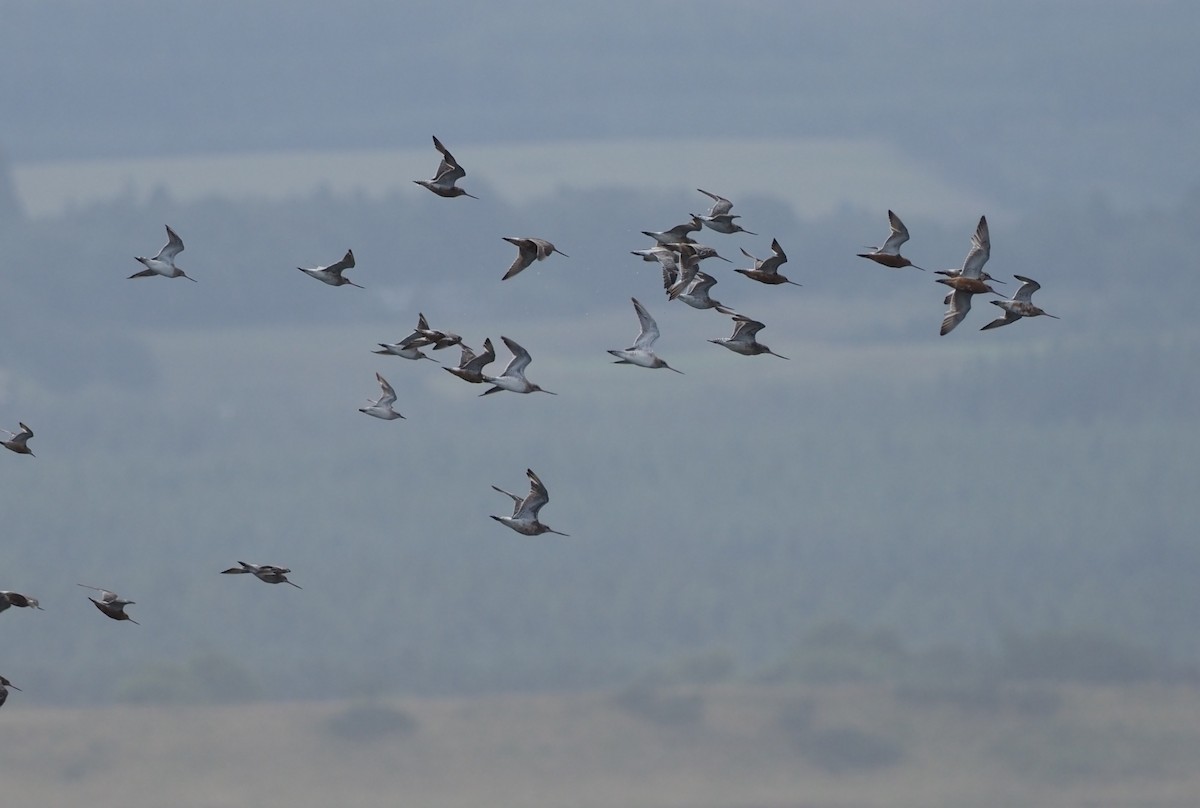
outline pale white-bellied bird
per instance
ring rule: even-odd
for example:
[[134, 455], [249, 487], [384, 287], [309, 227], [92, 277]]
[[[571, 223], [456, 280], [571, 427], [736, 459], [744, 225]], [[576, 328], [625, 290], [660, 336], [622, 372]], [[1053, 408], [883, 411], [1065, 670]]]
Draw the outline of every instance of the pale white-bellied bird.
[[519, 393], [544, 392], [552, 395], [556, 394], [528, 381], [525, 376], [525, 370], [531, 361], [530, 354], [519, 344], [505, 336], [500, 337], [513, 355], [510, 361], [500, 376], [483, 376], [483, 381], [495, 385], [480, 395], [484, 396], [504, 390]]
[[99, 601], [91, 597], [87, 598], [104, 614], [114, 620], [121, 621], [128, 621], [138, 625], [125, 611], [125, 607], [134, 604], [135, 602], [122, 597], [111, 591], [82, 584], [77, 584], [82, 587], [92, 589], [101, 593]]
[[530, 484], [530, 492], [523, 498], [493, 485], [493, 489], [511, 498], [514, 502], [513, 512], [511, 516], [490, 516], [495, 520], [523, 535], [530, 536], [552, 533], [563, 536], [569, 535], [555, 530], [538, 520], [539, 511], [549, 502], [548, 492], [545, 486], [531, 469], [526, 469]]
[[272, 584], [286, 583], [296, 588], [303, 588], [289, 580], [286, 575], [292, 571], [288, 568], [271, 565], [259, 565], [238, 561], [239, 567], [230, 568], [222, 571], [222, 574], [252, 574], [261, 581]]
[[1054, 315], [1049, 314], [1031, 302], [1032, 294], [1041, 288], [1039, 283], [1025, 276], [1013, 275], [1023, 283], [1017, 290], [1011, 300], [989, 300], [992, 304], [1004, 309], [1005, 315], [983, 326], [980, 330], [987, 330], [1004, 326], [1024, 317], [1046, 316], [1056, 319], [1062, 319]]
[[183, 242], [170, 226], [166, 226], [168, 241], [155, 257], [147, 258], [138, 256], [134, 258], [143, 264], [147, 269], [129, 276], [129, 279], [144, 277], [151, 277], [157, 275], [170, 278], [184, 277], [195, 282], [194, 278], [186, 275], [183, 270], [175, 266], [175, 257], [184, 250]]
[[0, 431], [11, 436], [10, 440], [0, 441], [0, 445], [16, 453], [33, 456], [33, 452], [29, 448], [27, 444], [28, 440], [35, 434], [25, 423], [19, 423], [20, 431], [16, 433], [0, 429]]
[[765, 353], [785, 359], [789, 358], [773, 352], [765, 345], [757, 341], [756, 334], [765, 327], [763, 323], [742, 315], [734, 315], [735, 328], [732, 336], [728, 338], [710, 339], [709, 341], [723, 346], [734, 352], [744, 355], [757, 355]]
[[449, 198], [465, 195], [475, 199], [479, 199], [456, 185], [458, 181], [466, 176], [466, 172], [458, 163], [437, 137], [433, 135], [433, 144], [442, 157], [434, 177], [430, 180], [414, 180], [415, 183], [421, 185], [439, 196]]
[[299, 270], [329, 285], [335, 286], [350, 285], [359, 288], [365, 288], [345, 278], [342, 273], [346, 270], [355, 267], [355, 260], [352, 250], [348, 249], [343, 258], [339, 261], [327, 266], [320, 266], [313, 268], [298, 267]]
[[359, 408], [359, 412], [384, 420], [401, 419], [405, 417], [394, 410], [393, 405], [397, 399], [394, 389], [377, 371], [375, 375], [381, 389], [381, 394], [376, 400], [370, 400], [367, 407]]
[[641, 303], [635, 298], [631, 298], [640, 326], [640, 331], [631, 347], [623, 350], [607, 350], [610, 354], [617, 358], [616, 363], [630, 364], [647, 368], [665, 368], [682, 374], [682, 372], [670, 366], [653, 352], [652, 347], [660, 335], [659, 329], [655, 321]]
[[732, 202], [726, 198], [698, 188], [697, 191], [715, 200], [707, 214], [702, 216], [691, 214], [701, 221], [703, 225], [717, 232], [725, 234], [732, 234], [738, 232], [743, 232], [749, 235], [757, 235], [756, 233], [746, 230], [733, 220], [741, 217], [739, 215], [731, 214]]
[[445, 367], [444, 370], [470, 383], [480, 383], [484, 382], [483, 368], [495, 360], [495, 353], [491, 339], [487, 337], [483, 344], [483, 352], [477, 355], [473, 350], [464, 344], [461, 344], [461, 356], [459, 365], [455, 367]]

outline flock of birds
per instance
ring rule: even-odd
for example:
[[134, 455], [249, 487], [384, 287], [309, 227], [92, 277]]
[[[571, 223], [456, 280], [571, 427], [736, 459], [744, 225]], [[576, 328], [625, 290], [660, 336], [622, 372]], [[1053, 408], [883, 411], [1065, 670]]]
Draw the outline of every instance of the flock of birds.
[[[717, 233], [757, 235], [739, 225], [731, 200], [702, 189], [696, 189], [713, 201], [706, 215], [692, 214], [687, 222], [663, 231], [641, 231], [656, 242], [652, 247], [631, 252], [643, 260], [660, 264], [666, 299], [680, 301], [696, 309], [713, 309], [733, 320], [732, 336], [708, 340], [747, 357], [766, 353], [787, 360], [756, 339], [765, 324], [721, 304], [710, 296], [717, 279], [699, 268], [702, 261], [712, 258], [730, 262], [713, 248], [696, 242], [691, 235], [707, 228]], [[489, 337], [480, 353], [467, 346], [460, 335], [431, 328], [423, 312], [411, 334], [396, 343], [379, 343], [375, 353], [413, 360], [432, 359], [422, 349], [438, 350], [458, 346], [462, 352], [458, 366], [442, 368], [467, 383], [492, 385], [480, 396], [506, 391], [515, 393], [550, 392], [525, 378], [532, 355], [512, 338], [499, 337], [513, 357], [498, 376], [483, 372], [497, 357]], [[981, 217], [971, 238], [970, 249], [960, 269], [937, 270], [938, 282], [951, 288], [942, 303], [947, 307], [939, 333], [946, 335], [965, 319], [976, 294], [999, 294], [988, 282], [1001, 283], [982, 270], [990, 255], [990, 237], [986, 217]], [[522, 535], [533, 536], [549, 533], [568, 536], [540, 521], [540, 511], [549, 501], [548, 489], [532, 469], [526, 469], [530, 490], [522, 497], [495, 485], [491, 487], [514, 501], [511, 515], [490, 517]], [[630, 348], [609, 350], [616, 363], [683, 373], [658, 357], [653, 348], [660, 335], [656, 321], [640, 301], [631, 298], [640, 329]], [[1031, 297], [1041, 286], [1029, 277], [1015, 275], [1022, 284], [1011, 299], [989, 300], [1005, 313], [980, 329], [996, 329], [1021, 319], [1043, 315], [1055, 318], [1032, 303]], [[442, 157], [433, 179], [413, 181], [441, 197], [473, 196], [457, 184], [467, 173], [435, 135], [432, 142]], [[887, 268], [924, 270], [899, 253], [910, 234], [898, 216], [889, 209], [890, 234], [883, 245], [858, 255]], [[734, 270], [752, 280], [770, 286], [797, 285], [779, 271], [788, 259], [777, 239], [772, 239], [770, 256], [760, 260], [743, 248], [741, 252], [753, 265]], [[185, 246], [176, 232], [167, 225], [167, 243], [153, 258], [135, 257], [146, 268], [128, 277], [191, 278], [174, 262]], [[510, 280], [537, 261], [565, 254], [544, 238], [504, 236], [519, 252], [501, 280]], [[297, 269], [327, 285], [360, 287], [343, 274], [356, 266], [353, 251], [349, 250], [333, 265]], [[87, 598], [109, 619], [136, 623], [125, 610], [135, 602], [112, 591], [80, 583], [100, 596]], [[386, 421], [405, 418], [394, 407], [397, 397], [392, 385], [376, 372], [380, 395], [358, 411]], [[220, 574], [249, 574], [266, 583], [301, 587], [288, 579], [289, 568], [240, 562]], [[1, 430], [11, 437], [0, 444], [14, 453], [33, 456], [28, 444], [35, 432], [22, 422], [17, 433]], [[0, 591], [0, 613], [12, 607], [42, 609], [37, 598], [12, 591]], [[21, 690], [0, 675], [0, 706], [7, 700], [8, 688]]]

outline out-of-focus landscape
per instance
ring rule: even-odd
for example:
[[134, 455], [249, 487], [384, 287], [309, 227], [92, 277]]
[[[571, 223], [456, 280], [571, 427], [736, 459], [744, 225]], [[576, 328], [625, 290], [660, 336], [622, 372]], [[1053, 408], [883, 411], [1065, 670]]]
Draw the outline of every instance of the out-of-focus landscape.
[[[1194, 805], [1200, 745], [1198, 429], [1200, 337], [1194, 302], [1200, 174], [1195, 161], [1198, 12], [1187, 4], [908, 4], [902, 18], [887, 4], [651, 2], [574, 8], [545, 3], [416, 5], [120, 3], [0, 3], [0, 428], [29, 423], [36, 457], [0, 456], [0, 588], [37, 596], [45, 609], [0, 612], [0, 672], [17, 686], [0, 711], [0, 773], [6, 794], [25, 802], [136, 806], [392, 804], [808, 806]], [[696, 234], [734, 263], [706, 261], [718, 300], [767, 324], [759, 338], [787, 359], [738, 356], [707, 341], [731, 335], [730, 318], [665, 300], [659, 268], [628, 253], [711, 203], [696, 187], [730, 196], [750, 235]], [[420, 313], [474, 347], [506, 335], [530, 349], [529, 378], [559, 395], [487, 396], [436, 366], [370, 353], [409, 334]], [[1000, 311], [980, 298], [958, 329], [940, 338], [944, 291], [931, 271], [961, 265], [980, 215], [991, 222], [990, 271], [1011, 295], [1023, 274], [1043, 284], [1033, 301], [1055, 315], [979, 332]], [[542, 519], [571, 537], [522, 537], [488, 519], [511, 506], [491, 485], [524, 492], [531, 467], [551, 491]], [[638, 332], [629, 297], [643, 301], [663, 331], [656, 351], [683, 375], [611, 364]], [[885, 238], [888, 208], [900, 213], [913, 236], [902, 252], [929, 271], [883, 269], [855, 255]], [[413, 184], [437, 166], [436, 133], [469, 172], [460, 184], [481, 199], [440, 199]], [[186, 242], [177, 263], [198, 280], [125, 279], [164, 243], [166, 223]], [[789, 254], [784, 272], [803, 287], [758, 285], [734, 273], [776, 238]], [[501, 235], [544, 236], [566, 252], [500, 283], [514, 253]], [[294, 269], [331, 263], [352, 247], [360, 289], [324, 287]], [[108, 587], [133, 600], [134, 625], [106, 621], [76, 584]], [[217, 574], [238, 561], [286, 565], [302, 590]], [[377, 395], [376, 371], [394, 385], [405, 421], [379, 422], [355, 411]]]

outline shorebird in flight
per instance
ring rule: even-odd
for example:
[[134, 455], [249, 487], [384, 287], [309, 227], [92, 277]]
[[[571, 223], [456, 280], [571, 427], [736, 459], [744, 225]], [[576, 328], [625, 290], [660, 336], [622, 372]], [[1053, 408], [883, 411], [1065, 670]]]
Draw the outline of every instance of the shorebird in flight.
[[640, 324], [640, 331], [631, 347], [624, 350], [607, 350], [610, 354], [617, 358], [616, 363], [631, 364], [647, 368], [665, 368], [681, 374], [683, 372], [669, 366], [653, 352], [652, 347], [660, 334], [657, 324], [642, 304], [635, 297], [631, 299]]
[[461, 345], [462, 354], [458, 367], [445, 367], [444, 369], [461, 379], [470, 383], [480, 383], [484, 381], [482, 369], [495, 360], [495, 354], [492, 342], [488, 337], [483, 344], [483, 353], [477, 355], [473, 350], [464, 344]]
[[[702, 271], [697, 271], [689, 287], [684, 291], [677, 294], [675, 299], [679, 300], [696, 309], [714, 309], [723, 314], [735, 316], [736, 312], [724, 306], [710, 297], [710, 290], [717, 282], [716, 278]], [[664, 268], [663, 272], [664, 286], [669, 292], [676, 282], [675, 278]]]
[[138, 256], [134, 258], [147, 268], [128, 277], [129, 279], [159, 275], [170, 278], [183, 277], [196, 281], [175, 265], [175, 258], [184, 248], [182, 240], [168, 225], [166, 229], [168, 237], [168, 242], [154, 258], [147, 258]]
[[21, 691], [21, 689], [12, 684], [6, 677], [0, 675], [0, 707], [6, 702], [8, 695], [8, 689], [10, 688], [14, 690]]
[[951, 331], [963, 320], [970, 309], [972, 296], [981, 293], [997, 293], [982, 277], [983, 273], [982, 269], [990, 255], [990, 236], [986, 218], [982, 216], [971, 239], [971, 247], [961, 269], [955, 274], [937, 280], [937, 282], [951, 287], [954, 291], [945, 299], [949, 306], [941, 325], [940, 334], [945, 335]]
[[222, 571], [222, 574], [252, 574], [261, 581], [272, 584], [285, 583], [297, 588], [303, 588], [289, 580], [286, 576], [292, 570], [272, 565], [261, 565], [249, 564], [238, 560], [239, 567], [230, 568]]
[[765, 353], [785, 359], [789, 358], [773, 352], [765, 345], [758, 342], [756, 338], [757, 333], [765, 327], [763, 323], [742, 315], [735, 314], [732, 318], [735, 322], [734, 332], [730, 338], [710, 339], [709, 341], [723, 346], [734, 352], [744, 355], [757, 355]]
[[82, 584], [77, 585], [94, 590], [101, 593], [99, 601], [89, 596], [89, 598], [102, 613], [114, 620], [121, 621], [127, 621], [139, 624], [125, 613], [125, 607], [136, 602], [120, 597], [115, 593], [107, 590]]
[[377, 372], [376, 377], [381, 389], [381, 395], [373, 401], [369, 400], [368, 407], [358, 409], [361, 412], [380, 419], [389, 420], [401, 419], [405, 417], [392, 409], [397, 397], [394, 390], [390, 384]]
[[414, 180], [415, 183], [421, 185], [439, 196], [450, 198], [464, 195], [475, 199], [479, 199], [456, 185], [457, 181], [465, 177], [466, 173], [436, 136], [432, 136], [434, 147], [441, 153], [442, 158], [434, 177], [430, 180]]
[[484, 396], [504, 390], [519, 393], [541, 392], [557, 395], [528, 381], [525, 376], [525, 370], [532, 360], [527, 350], [511, 339], [501, 335], [502, 340], [513, 355], [510, 361], [500, 376], [482, 376], [483, 381], [495, 385], [480, 395]]
[[702, 223], [699, 217], [692, 215], [690, 221], [676, 226], [664, 231], [640, 231], [653, 239], [660, 245], [665, 246], [682, 243], [687, 244], [694, 243], [689, 234], [702, 229]]
[[989, 302], [1003, 309], [1006, 313], [1001, 317], [983, 326], [980, 330], [987, 330], [1007, 325], [1024, 317], [1046, 316], [1056, 319], [1062, 319], [1054, 315], [1049, 314], [1031, 302], [1032, 294], [1041, 288], [1040, 284], [1030, 278], [1019, 275], [1013, 275], [1016, 279], [1022, 281], [1022, 285], [1018, 289], [1011, 300], [990, 300]]
[[564, 536], [569, 535], [555, 530], [539, 521], [538, 516], [541, 508], [549, 502], [548, 492], [545, 486], [531, 469], [526, 469], [530, 484], [530, 492], [523, 498], [493, 485], [493, 489], [511, 498], [514, 502], [513, 512], [511, 516], [490, 516], [495, 520], [526, 536], [533, 536], [549, 533]]
[[732, 206], [732, 202], [725, 198], [702, 189], [697, 189], [697, 191], [711, 198], [714, 202], [707, 215], [702, 216], [692, 215], [701, 221], [703, 225], [717, 232], [725, 234], [732, 234], [738, 232], [742, 232], [752, 235], [758, 235], [743, 228], [733, 220], [741, 217], [730, 213]]
[[462, 336], [452, 333], [431, 329], [424, 314], [419, 312], [418, 323], [411, 335], [403, 340], [401, 344], [413, 347], [422, 347], [431, 346], [434, 351], [462, 343]]
[[335, 286], [350, 285], [359, 288], [365, 288], [345, 278], [342, 274], [345, 270], [355, 267], [355, 260], [352, 250], [348, 249], [343, 258], [334, 264], [312, 268], [297, 267], [299, 270], [329, 285]]
[[777, 239], [773, 239], [771, 246], [772, 255], [765, 259], [758, 259], [743, 248], [742, 253], [754, 262], [753, 268], [747, 269], [740, 268], [735, 271], [757, 281], [770, 285], [790, 284], [799, 286], [802, 285], [789, 280], [779, 272], [779, 267], [788, 260]]
[[506, 241], [512, 244], [518, 248], [518, 255], [501, 280], [506, 280], [514, 276], [530, 266], [535, 260], [540, 261], [546, 259], [553, 253], [557, 253], [565, 257], [569, 257], [558, 249], [549, 241], [533, 237], [501, 237]]
[[917, 266], [899, 253], [900, 247], [909, 240], [909, 232], [900, 219], [892, 210], [887, 210], [891, 230], [889, 236], [882, 246], [873, 248], [871, 252], [861, 254], [857, 256], [869, 259], [883, 266], [897, 269], [907, 267], [912, 267], [924, 271], [922, 267]]
[[25, 595], [20, 593], [8, 591], [0, 591], [0, 613], [11, 607], [42, 609], [37, 598]]
[[34, 456], [32, 451], [27, 447], [27, 441], [35, 434], [25, 423], [19, 422], [20, 431], [16, 433], [1, 429], [0, 431], [11, 436], [10, 440], [0, 441], [1, 445], [16, 453]]

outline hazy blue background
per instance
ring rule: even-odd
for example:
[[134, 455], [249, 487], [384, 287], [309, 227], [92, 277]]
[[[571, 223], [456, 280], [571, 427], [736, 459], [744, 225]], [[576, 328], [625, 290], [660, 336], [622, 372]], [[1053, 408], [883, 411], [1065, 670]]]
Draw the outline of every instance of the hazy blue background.
[[[0, 426], [32, 425], [36, 458], [0, 455], [0, 587], [40, 596], [47, 611], [0, 614], [1, 672], [25, 687], [24, 704], [481, 691], [611, 685], [688, 660], [716, 658], [739, 676], [765, 675], [822, 624], [889, 630], [907, 648], [1002, 654], [1005, 638], [1090, 631], [1184, 669], [1200, 663], [1197, 527], [1196, 235], [1200, 217], [1198, 12], [1194, 3], [727, 3], [679, 2], [389, 4], [0, 2], [0, 19]], [[627, 254], [648, 244], [638, 230], [668, 228], [707, 206], [697, 186], [731, 196], [752, 236], [701, 235], [731, 259], [781, 240], [800, 288], [758, 286], [717, 265], [717, 298], [768, 323], [760, 338], [792, 361], [737, 356], [704, 340], [729, 334], [728, 318], [665, 302], [655, 268]], [[1058, 316], [979, 333], [995, 312], [983, 301], [951, 336], [938, 337], [943, 289], [927, 273], [886, 271], [853, 255], [886, 236], [886, 209], [896, 209], [914, 234], [904, 253], [928, 269], [960, 265], [979, 215], [992, 220], [992, 275], [1040, 279], [1039, 304]], [[420, 312], [473, 345], [508, 334], [533, 352], [530, 377], [559, 396], [489, 396], [428, 364], [371, 356], [375, 343], [404, 337]], [[509, 504], [488, 486], [523, 489], [525, 467], [537, 469], [552, 493], [542, 517], [572, 538], [522, 538], [487, 519]], [[660, 353], [685, 376], [610, 365], [605, 349], [629, 346], [637, 329], [629, 296], [645, 301], [663, 329]], [[455, 152], [479, 201], [439, 199], [409, 182], [434, 171], [433, 132]], [[166, 222], [186, 241], [179, 263], [200, 282], [124, 279], [163, 243]], [[501, 235], [543, 235], [567, 253], [499, 284], [513, 253]], [[362, 290], [321, 286], [292, 269], [334, 260], [353, 247]], [[104, 620], [75, 582], [109, 587], [135, 600], [136, 627]], [[288, 565], [304, 591], [215, 574], [237, 560]], [[376, 391], [375, 370], [392, 380], [407, 420], [385, 423], [355, 412]]]

